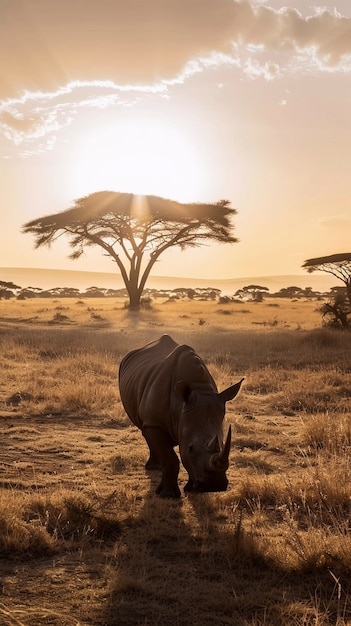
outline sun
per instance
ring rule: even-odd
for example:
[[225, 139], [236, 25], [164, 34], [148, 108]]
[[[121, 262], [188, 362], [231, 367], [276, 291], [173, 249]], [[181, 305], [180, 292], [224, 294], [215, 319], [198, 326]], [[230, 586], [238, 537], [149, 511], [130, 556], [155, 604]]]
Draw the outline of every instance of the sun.
[[112, 190], [147, 195], [156, 195], [184, 202], [199, 200], [203, 194], [204, 176], [203, 158], [193, 143], [179, 128], [159, 122], [155, 119], [137, 117], [127, 123], [99, 126], [87, 129], [76, 143], [70, 157], [69, 176], [75, 198], [100, 190]]

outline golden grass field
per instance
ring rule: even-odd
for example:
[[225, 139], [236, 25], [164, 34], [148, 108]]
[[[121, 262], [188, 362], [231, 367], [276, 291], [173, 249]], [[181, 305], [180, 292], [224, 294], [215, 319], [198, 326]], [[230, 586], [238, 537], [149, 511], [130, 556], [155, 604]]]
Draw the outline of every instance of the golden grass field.
[[[134, 625], [183, 626], [344, 626], [351, 623], [351, 486], [350, 479], [351, 425], [351, 334], [323, 329], [317, 301], [267, 300], [263, 302], [222, 305], [214, 302], [156, 300], [150, 310], [130, 314], [120, 299], [0, 300], [0, 426], [1, 430], [0, 485], [0, 626], [129, 626]], [[245, 376], [241, 394], [227, 406], [227, 423], [232, 425], [233, 434], [228, 492], [183, 496], [177, 501], [158, 499], [153, 493], [159, 477], [146, 472], [147, 448], [139, 431], [127, 419], [120, 401], [117, 382], [119, 361], [126, 352], [166, 333], [194, 347], [205, 361], [221, 389]], [[182, 491], [187, 477], [182, 467], [179, 482]]]

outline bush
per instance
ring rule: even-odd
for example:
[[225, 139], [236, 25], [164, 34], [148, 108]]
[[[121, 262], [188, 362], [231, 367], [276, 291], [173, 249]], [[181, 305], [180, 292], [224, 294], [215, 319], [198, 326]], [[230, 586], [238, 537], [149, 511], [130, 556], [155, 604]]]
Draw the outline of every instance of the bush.
[[333, 328], [346, 330], [350, 330], [351, 326], [351, 307], [347, 295], [340, 293], [334, 296], [330, 301], [323, 304], [320, 309], [323, 319], [323, 323], [327, 326]]

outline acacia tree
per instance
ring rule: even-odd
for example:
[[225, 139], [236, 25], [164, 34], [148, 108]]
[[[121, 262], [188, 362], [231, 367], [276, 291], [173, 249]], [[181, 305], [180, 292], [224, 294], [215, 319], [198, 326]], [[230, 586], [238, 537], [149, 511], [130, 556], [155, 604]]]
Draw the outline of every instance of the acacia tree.
[[14, 294], [12, 290], [17, 290], [22, 288], [12, 282], [8, 282], [2, 281], [0, 279], [0, 299], [4, 298], [5, 299], [9, 299], [14, 296]]
[[253, 285], [244, 286], [243, 288], [236, 291], [235, 295], [241, 298], [245, 298], [247, 295], [253, 302], [260, 302], [264, 299], [264, 294], [266, 294], [270, 291], [267, 287], [251, 284]]
[[306, 260], [302, 266], [310, 273], [320, 270], [331, 274], [343, 282], [345, 286], [345, 295], [338, 290], [333, 293], [330, 302], [322, 304], [321, 311], [324, 319], [328, 325], [349, 330], [350, 328], [351, 304], [351, 253], [341, 253], [332, 255]]
[[144, 196], [108, 191], [100, 191], [81, 198], [75, 201], [74, 206], [62, 212], [38, 218], [25, 224], [22, 232], [34, 235], [36, 248], [43, 246], [49, 246], [64, 234], [68, 236], [69, 244], [73, 251], [69, 258], [78, 259], [88, 246], [99, 246], [117, 265], [129, 296], [129, 308], [139, 308], [141, 296], [151, 271], [156, 262], [165, 251], [173, 247], [185, 248], [196, 247], [208, 240], [223, 243], [236, 243], [231, 219], [237, 212], [226, 199], [215, 203], [195, 203], [183, 204], [155, 196]]
[[319, 270], [331, 274], [344, 283], [350, 306], [351, 304], [351, 253], [341, 253], [317, 258], [307, 259], [302, 266], [305, 269], [310, 273]]

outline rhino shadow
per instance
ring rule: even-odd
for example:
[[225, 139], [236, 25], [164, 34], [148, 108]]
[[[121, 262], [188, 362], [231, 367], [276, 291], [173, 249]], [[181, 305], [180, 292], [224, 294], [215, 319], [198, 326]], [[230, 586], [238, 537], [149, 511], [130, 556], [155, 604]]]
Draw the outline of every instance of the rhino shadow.
[[155, 493], [155, 483], [157, 479], [153, 471], [148, 491], [142, 499], [142, 505], [136, 517], [130, 520], [120, 540], [116, 545], [114, 563], [110, 566], [109, 578], [109, 599], [103, 622], [104, 626], [128, 626], [140, 624], [172, 624], [186, 623], [179, 620], [179, 608], [176, 601], [178, 582], [173, 574], [180, 569], [184, 557], [184, 548], [188, 535], [182, 511], [183, 499], [174, 499], [162, 500]]
[[219, 520], [224, 518], [223, 506], [216, 494], [191, 494], [180, 499], [160, 499], [154, 492], [154, 483], [158, 478], [153, 476], [136, 517], [130, 520], [115, 549], [115, 558], [109, 572], [109, 599], [103, 621], [104, 626], [128, 626], [142, 624], [169, 626], [203, 626], [232, 624], [236, 626], [247, 625], [249, 617], [264, 615], [265, 608], [260, 602], [264, 596], [269, 604], [271, 593], [276, 595], [282, 573], [272, 574], [257, 556], [255, 563], [238, 539], [238, 530], [235, 524], [227, 526]]

